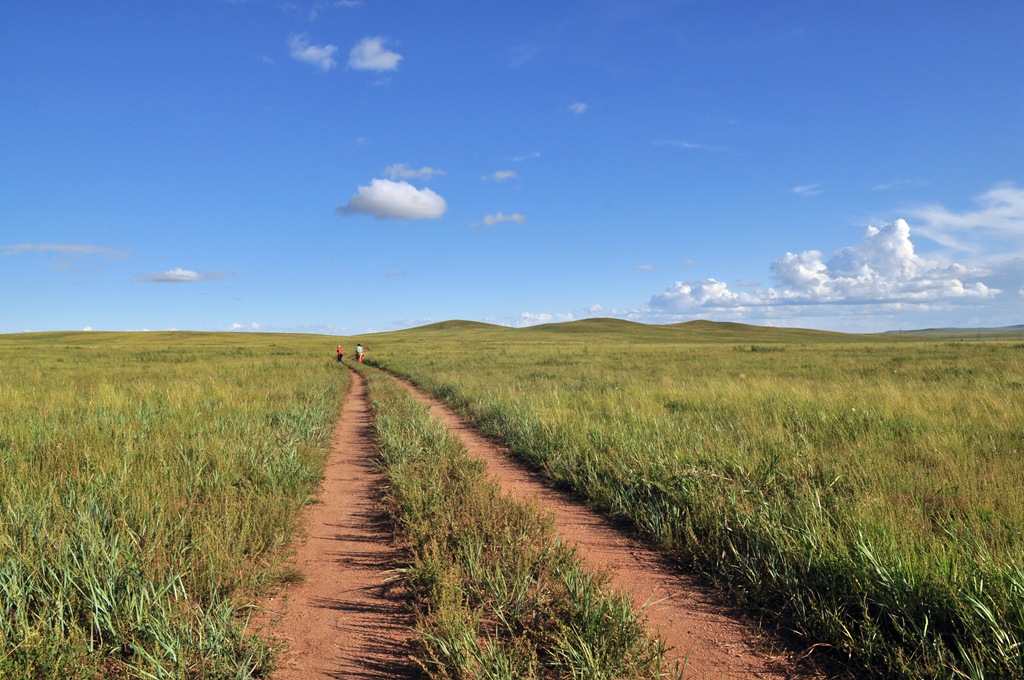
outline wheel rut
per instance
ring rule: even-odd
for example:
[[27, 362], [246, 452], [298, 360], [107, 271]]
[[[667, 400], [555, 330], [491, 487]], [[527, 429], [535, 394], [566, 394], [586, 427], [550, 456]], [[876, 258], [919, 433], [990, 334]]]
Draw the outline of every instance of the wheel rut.
[[272, 676], [273, 680], [312, 679], [321, 678], [375, 680], [419, 677], [409, 656], [412, 616], [388, 587], [400, 560], [381, 501], [383, 477], [375, 465], [377, 454], [364, 378], [352, 371], [352, 383], [334, 432], [327, 467], [319, 492], [319, 502], [306, 508], [304, 520], [306, 536], [298, 547], [291, 567], [299, 576], [299, 582], [288, 585], [262, 605], [267, 612], [253, 627], [284, 643], [285, 649]]
[[764, 638], [742, 613], [724, 602], [706, 584], [664, 563], [662, 555], [613, 524], [609, 519], [552, 487], [550, 483], [515, 459], [507, 449], [482, 436], [462, 418], [440, 401], [427, 395], [408, 381], [398, 380], [463, 442], [471, 455], [486, 462], [489, 475], [496, 480], [504, 491], [519, 499], [534, 499], [540, 506], [554, 514], [558, 533], [564, 541], [576, 546], [580, 559], [592, 570], [609, 574], [611, 587], [628, 595], [648, 625], [667, 645], [670, 659], [678, 662], [685, 678], [758, 678], [769, 679], [822, 677], [798, 669], [785, 654], [767, 654]]
[[[409, 612], [387, 586], [400, 559], [381, 503], [384, 479], [374, 466], [377, 455], [365, 380], [353, 370], [352, 385], [335, 429], [326, 473], [319, 492], [320, 501], [305, 510], [306, 538], [301, 542], [291, 565], [300, 578], [263, 603], [266, 613], [249, 627], [284, 642], [285, 650], [273, 680], [300, 678], [345, 678], [372, 679], [421, 677], [410, 657], [413, 624]], [[824, 677], [798, 668], [786, 654], [767, 654], [764, 639], [739, 611], [722, 602], [707, 585], [665, 563], [661, 555], [585, 505], [566, 496], [517, 461], [504, 448], [480, 435], [451, 409], [404, 380], [398, 380], [463, 442], [470, 455], [486, 462], [488, 473], [505, 492], [521, 500], [531, 500], [554, 515], [559, 537], [576, 547], [580, 559], [592, 570], [609, 574], [611, 587], [627, 595], [648, 626], [667, 644], [670, 660], [679, 664], [684, 678], [751, 678], [770, 679]]]

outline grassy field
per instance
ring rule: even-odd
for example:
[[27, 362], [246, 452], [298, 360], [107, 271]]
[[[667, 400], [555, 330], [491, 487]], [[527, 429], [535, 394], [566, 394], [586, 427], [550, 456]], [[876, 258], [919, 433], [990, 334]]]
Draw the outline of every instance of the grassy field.
[[[658, 327], [596, 320], [520, 330], [457, 322], [362, 338], [370, 362], [411, 378], [441, 396], [529, 461], [609, 514], [627, 518], [684, 565], [708, 575], [738, 601], [754, 607], [856, 668], [885, 677], [1023, 677], [1024, 665], [1024, 339], [1013, 334], [952, 336], [856, 336], [703, 323]], [[245, 602], [279, 575], [298, 511], [315, 488], [348, 375], [332, 358], [335, 339], [317, 336], [165, 333], [70, 333], [0, 336], [0, 677], [262, 677], [273, 664], [272, 649], [245, 632]], [[441, 532], [405, 527], [418, 560], [405, 572], [424, 618], [421, 660], [438, 678], [515, 668], [644, 676], [658, 659], [611, 598], [599, 618], [619, 626], [593, 632], [590, 656], [572, 659], [573, 639], [588, 618], [565, 626], [581, 593], [601, 594], [563, 557], [543, 519], [535, 517], [503, 506], [444, 436], [376, 376], [373, 389], [381, 444], [400, 475], [422, 468], [393, 490], [393, 508], [412, 508], [436, 528], [456, 515], [437, 499], [479, 510]], [[513, 526], [505, 545], [526, 549], [481, 551], [483, 530]], [[541, 554], [551, 558], [544, 588], [528, 588]], [[423, 483], [438, 465], [448, 466], [450, 486]], [[421, 455], [435, 447], [445, 458], [424, 463]]]
[[388, 481], [388, 507], [408, 556], [408, 565], [401, 570], [401, 580], [410, 595], [417, 622], [416, 659], [428, 677], [442, 679], [484, 678], [525, 680], [585, 678], [591, 680], [676, 677], [664, 660], [665, 648], [637, 622], [628, 597], [607, 591], [605, 576], [592, 575], [581, 566], [574, 550], [555, 536], [552, 518], [531, 505], [518, 503], [502, 495], [496, 483], [486, 477], [483, 463], [470, 459], [462, 443], [391, 377], [363, 366], [369, 382], [379, 444]]
[[1024, 465], [1024, 339], [1011, 335], [958, 339], [843, 335], [701, 322], [661, 328], [597, 320], [519, 330], [456, 322], [364, 339], [370, 361], [411, 379], [449, 401], [536, 466], [609, 513], [628, 518], [686, 565], [704, 572], [744, 604], [752, 605], [856, 667], [888, 677], [1024, 677]]
[[323, 337], [184, 333], [54, 333], [0, 336], [0, 677], [43, 678], [145, 677], [240, 678], [264, 676], [273, 659], [265, 642], [245, 634], [246, 611], [240, 607], [277, 575], [297, 514], [321, 478], [327, 444], [349, 376], [332, 361], [332, 339]]

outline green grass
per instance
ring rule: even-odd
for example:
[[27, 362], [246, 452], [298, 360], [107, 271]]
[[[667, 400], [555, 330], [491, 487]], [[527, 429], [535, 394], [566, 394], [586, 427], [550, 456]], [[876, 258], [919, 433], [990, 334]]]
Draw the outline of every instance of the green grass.
[[0, 336], [0, 677], [96, 677], [181, 678], [262, 677], [274, 664], [266, 642], [245, 633], [246, 603], [279, 574], [297, 514], [320, 480], [330, 434], [348, 378], [331, 360], [331, 339], [323, 337], [176, 333], [53, 333]]
[[417, 613], [417, 661], [430, 678], [567, 679], [664, 678], [664, 646], [652, 638], [635, 619], [629, 599], [605, 590], [605, 579], [582, 569], [573, 550], [556, 539], [551, 517], [533, 506], [518, 503], [501, 494], [497, 484], [486, 478], [482, 462], [470, 460], [461, 442], [391, 378], [370, 369], [363, 369], [369, 379], [377, 433], [388, 480], [388, 504], [409, 555], [409, 565], [401, 571]]
[[[881, 677], [1024, 677], [1024, 339], [1011, 331], [954, 338], [939, 335], [859, 336], [699, 322], [663, 327], [592, 320], [520, 330], [460, 322], [362, 338], [369, 360], [411, 378], [453, 404], [525, 459], [611, 515], [627, 518], [684, 565], [707, 574], [739, 602], [755, 607], [857, 668]], [[263, 677], [273, 665], [273, 649], [245, 632], [246, 603], [270, 582], [295, 578], [282, 563], [299, 509], [315, 489], [347, 379], [333, 359], [333, 337], [172, 333], [56, 333], [0, 336], [0, 677]], [[392, 491], [394, 507], [419, 519], [404, 525], [415, 558], [406, 573], [423, 616], [420, 661], [437, 677], [644, 677], [657, 659], [619, 601], [603, 598], [600, 580], [577, 570], [542, 516], [503, 502], [439, 428], [377, 381], [373, 387], [381, 437], [410, 486]]]
[[487, 432], [502, 438], [516, 453], [612, 515], [626, 517], [686, 565], [709, 575], [740, 602], [762, 610], [856, 667], [886, 677], [1024, 677], [1024, 467], [1024, 343], [1012, 336], [972, 342], [898, 336], [860, 336], [697, 322], [671, 327], [648, 327], [609, 319], [518, 330], [455, 323], [366, 338], [369, 359], [426, 387], [459, 408]]

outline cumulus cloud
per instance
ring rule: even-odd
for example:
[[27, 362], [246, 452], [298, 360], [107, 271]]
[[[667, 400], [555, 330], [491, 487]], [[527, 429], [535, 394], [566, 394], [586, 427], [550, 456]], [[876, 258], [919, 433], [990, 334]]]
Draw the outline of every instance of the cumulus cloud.
[[522, 312], [519, 316], [512, 321], [511, 325], [515, 327], [524, 327], [549, 323], [558, 323], [572, 321], [578, 318], [572, 313], [561, 313], [557, 314], [547, 313]]
[[514, 213], [507, 215], [501, 212], [493, 214], [485, 215], [481, 221], [472, 223], [470, 227], [490, 226], [494, 226], [504, 222], [525, 223], [526, 219], [525, 216], [519, 213]]
[[816, 250], [785, 254], [772, 263], [771, 272], [781, 287], [749, 292], [731, 291], [726, 283], [712, 279], [676, 283], [666, 291], [653, 297], [649, 303], [652, 308], [672, 313], [685, 313], [697, 310], [723, 310], [785, 305], [858, 304], [914, 304], [963, 302], [995, 297], [1001, 291], [976, 280], [989, 272], [981, 268], [973, 268], [958, 264], [946, 264], [923, 258], [915, 253], [907, 222], [901, 219], [878, 228], [869, 226], [860, 244], [839, 249], [828, 261]]
[[409, 168], [406, 164], [399, 163], [391, 165], [385, 168], [385, 174], [391, 179], [429, 179], [435, 176], [442, 176], [447, 173], [443, 170], [437, 169], [425, 166], [418, 169]]
[[388, 219], [403, 220], [436, 219], [442, 217], [448, 206], [441, 196], [429, 189], [418, 189], [407, 182], [384, 179], [373, 179], [368, 186], [360, 186], [346, 205], [337, 207], [336, 212], [342, 215], [369, 214], [379, 220]]
[[386, 48], [384, 37], [365, 37], [350, 51], [348, 65], [352, 68], [359, 70], [384, 71], [392, 71], [397, 69], [399, 62], [403, 59], [401, 55]]
[[310, 36], [305, 33], [291, 35], [288, 40], [290, 54], [293, 59], [319, 67], [322, 71], [326, 72], [336, 67], [337, 63], [334, 56], [338, 49], [335, 45], [315, 45], [310, 43]]
[[191, 270], [180, 268], [173, 269], [161, 272], [148, 274], [139, 274], [135, 277], [137, 281], [150, 283], [187, 283], [219, 280], [225, 278], [228, 274], [224, 272], [198, 272]]
[[498, 182], [516, 178], [518, 174], [513, 170], [500, 170], [481, 178], [485, 181], [489, 181], [487, 180]]
[[569, 110], [575, 114], [580, 115], [585, 114], [589, 106], [585, 103], [581, 102], [577, 102], [570, 105]]

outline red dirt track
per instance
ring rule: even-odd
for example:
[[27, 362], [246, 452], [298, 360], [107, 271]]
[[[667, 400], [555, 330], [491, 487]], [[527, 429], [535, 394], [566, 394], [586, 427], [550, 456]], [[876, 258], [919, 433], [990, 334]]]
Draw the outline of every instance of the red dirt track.
[[353, 371], [351, 388], [336, 426], [329, 461], [319, 494], [320, 503], [309, 507], [304, 518], [307, 534], [292, 563], [303, 579], [285, 588], [282, 593], [263, 605], [270, 613], [266, 633], [287, 644], [278, 669], [272, 676], [275, 680], [316, 678], [355, 679], [418, 678], [408, 654], [412, 620], [400, 601], [390, 595], [387, 585], [399, 561], [386, 516], [380, 504], [382, 476], [373, 464], [377, 454], [373, 439], [371, 419], [364, 379]]
[[[329, 465], [320, 491], [322, 503], [308, 508], [306, 541], [299, 547], [293, 566], [304, 578], [264, 605], [273, 612], [263, 629], [287, 644], [280, 668], [272, 678], [418, 678], [414, 665], [409, 659], [410, 619], [398, 600], [389, 595], [386, 585], [399, 561], [380, 503], [382, 478], [374, 468], [375, 451], [364, 379], [353, 371], [353, 383], [336, 429]], [[489, 474], [516, 498], [532, 498], [555, 515], [558, 534], [577, 548], [580, 557], [591, 569], [610, 574], [612, 587], [627, 594], [648, 624], [669, 646], [669, 658], [678, 661], [685, 678], [807, 678], [784, 656], [764, 653], [756, 629], [695, 579], [665, 565], [659, 554], [612, 525], [607, 519], [554, 489], [515, 461], [502, 448], [484, 438], [443, 404], [402, 382], [462, 439], [472, 456], [486, 460]]]

